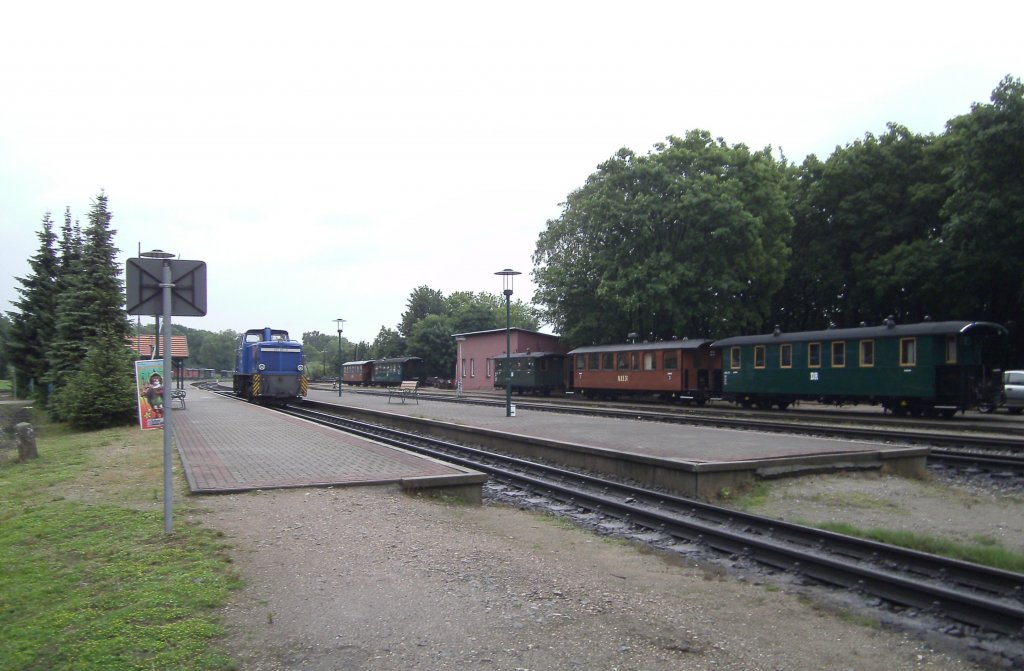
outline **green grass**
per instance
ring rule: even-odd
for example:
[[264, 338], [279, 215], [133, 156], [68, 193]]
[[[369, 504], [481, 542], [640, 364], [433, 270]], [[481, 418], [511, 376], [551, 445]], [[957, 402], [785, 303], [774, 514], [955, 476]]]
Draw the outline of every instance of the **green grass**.
[[36, 423], [39, 459], [19, 465], [9, 449], [0, 454], [0, 632], [0, 670], [234, 669], [234, 661], [216, 646], [220, 630], [217, 611], [238, 584], [224, 545], [215, 533], [182, 520], [185, 511], [177, 508], [173, 534], [164, 534], [162, 503], [154, 500], [154, 485], [159, 489], [162, 460], [161, 433], [128, 428], [78, 434]]
[[867, 539], [942, 556], [1016, 572], [1024, 572], [1024, 554], [1006, 549], [994, 539], [979, 536], [969, 543], [960, 542], [944, 538], [907, 531], [880, 529], [862, 529], [846, 523], [823, 523], [815, 526], [826, 530]]
[[[846, 522], [826, 522], [818, 523], [805, 520], [791, 520], [799, 524], [942, 556], [1012, 571], [1024, 573], [1024, 553], [1007, 549], [995, 538], [979, 536], [966, 542], [906, 531], [875, 528], [862, 529]], [[827, 500], [830, 505], [854, 509], [874, 509], [900, 512], [899, 507], [890, 501], [853, 492], [840, 495], [829, 495]], [[770, 485], [758, 483], [750, 490], [732, 503], [737, 509], [753, 512], [764, 506], [771, 493]], [[808, 500], [825, 500], [823, 496], [808, 496]]]

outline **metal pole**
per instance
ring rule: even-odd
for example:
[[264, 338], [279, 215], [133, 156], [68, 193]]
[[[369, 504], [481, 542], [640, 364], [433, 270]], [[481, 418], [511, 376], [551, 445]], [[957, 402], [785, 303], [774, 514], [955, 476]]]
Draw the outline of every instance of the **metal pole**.
[[169, 259], [164, 259], [163, 263], [161, 284], [163, 309], [164, 337], [163, 376], [164, 381], [163, 396], [164, 419], [163, 426], [164, 510], [164, 527], [165, 533], [172, 533], [172, 518], [173, 498], [171, 442], [172, 437], [171, 384], [171, 356], [172, 352], [171, 341], [172, 281], [172, 271]]
[[506, 416], [511, 418], [512, 371], [511, 366], [510, 331], [510, 298], [512, 294], [512, 289], [506, 289], [504, 292], [506, 300], [506, 370], [507, 374], [506, 395]]
[[337, 322], [338, 342], [339, 373], [338, 380], [338, 396], [342, 397], [343, 375], [342, 343], [343, 327], [345, 320], [340, 318], [334, 320]]

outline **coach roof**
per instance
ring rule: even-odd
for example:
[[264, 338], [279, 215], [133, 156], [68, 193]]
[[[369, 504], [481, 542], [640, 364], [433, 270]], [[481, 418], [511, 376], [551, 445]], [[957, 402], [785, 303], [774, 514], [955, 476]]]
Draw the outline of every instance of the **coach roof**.
[[609, 352], [640, 351], [655, 351], [685, 349], [696, 349], [712, 341], [705, 339], [691, 339], [684, 338], [682, 339], [665, 341], [586, 346], [570, 350], [569, 355]]
[[1004, 334], [1008, 332], [1006, 328], [999, 324], [991, 322], [972, 322], [962, 321], [924, 322], [900, 325], [889, 319], [881, 325], [829, 329], [788, 333], [777, 330], [770, 334], [731, 337], [717, 340], [711, 346], [716, 348], [779, 342], [798, 342], [852, 340], [883, 338], [964, 334], [977, 329], [991, 329], [998, 333]]

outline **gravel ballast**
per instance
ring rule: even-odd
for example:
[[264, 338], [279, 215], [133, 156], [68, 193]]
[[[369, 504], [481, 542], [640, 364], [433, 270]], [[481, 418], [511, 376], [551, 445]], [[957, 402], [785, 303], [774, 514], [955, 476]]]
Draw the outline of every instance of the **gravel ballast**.
[[[196, 519], [223, 532], [245, 585], [224, 612], [227, 626], [226, 646], [238, 657], [241, 669], [387, 670], [442, 669], [557, 670], [563, 669], [792, 671], [806, 669], [873, 670], [993, 668], [991, 658], [976, 666], [972, 651], [879, 624], [862, 613], [822, 601], [771, 577], [737, 576], [719, 566], [683, 555], [656, 553], [621, 540], [599, 536], [545, 515], [494, 505], [471, 506], [405, 495], [391, 487], [278, 490], [204, 498]], [[774, 483], [757, 512], [810, 521], [852, 510], [862, 517], [844, 520], [865, 526], [949, 527], [954, 519], [969, 535], [998, 534], [1008, 547], [1022, 548], [1020, 498], [956, 489], [963, 496], [950, 496], [947, 487], [893, 478], [819, 477]]]

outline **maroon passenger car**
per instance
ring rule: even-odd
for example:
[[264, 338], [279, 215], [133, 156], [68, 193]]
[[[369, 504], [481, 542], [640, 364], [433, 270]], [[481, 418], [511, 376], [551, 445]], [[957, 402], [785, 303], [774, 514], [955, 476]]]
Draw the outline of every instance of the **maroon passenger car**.
[[353, 361], [344, 363], [342, 367], [343, 375], [342, 377], [345, 384], [361, 386], [370, 384], [374, 361], [369, 360], [367, 361]]
[[578, 347], [569, 353], [573, 363], [572, 386], [576, 391], [587, 396], [613, 398], [626, 395], [654, 395], [665, 400], [676, 400], [701, 404], [720, 393], [722, 377], [721, 358], [710, 348], [711, 340], [700, 339]]

